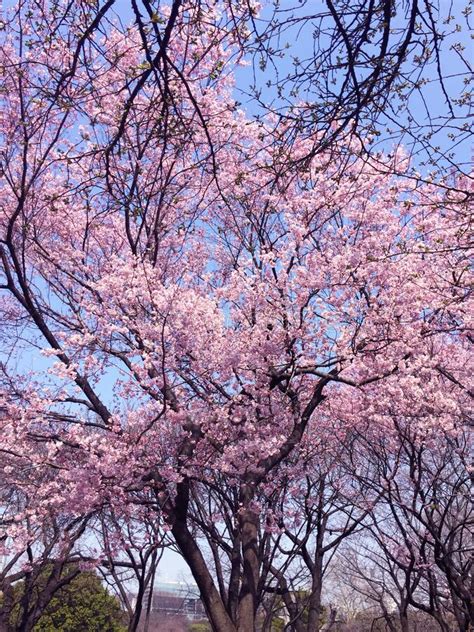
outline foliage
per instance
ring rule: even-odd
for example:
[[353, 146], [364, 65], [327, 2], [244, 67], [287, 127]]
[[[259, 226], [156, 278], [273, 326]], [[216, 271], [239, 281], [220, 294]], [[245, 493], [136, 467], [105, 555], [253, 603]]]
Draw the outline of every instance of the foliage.
[[200, 622], [194, 622], [189, 624], [188, 628], [189, 632], [211, 632], [211, 628], [208, 622], [202, 621], [198, 621]]
[[[125, 632], [127, 628], [123, 625], [123, 614], [117, 599], [109, 594], [102, 584], [99, 578], [94, 572], [84, 571], [75, 576], [71, 581], [59, 589], [54, 595], [34, 627], [34, 632]], [[12, 614], [12, 622], [16, 627], [18, 618], [18, 606]], [[24, 588], [23, 582], [19, 582], [15, 588], [20, 594]]]

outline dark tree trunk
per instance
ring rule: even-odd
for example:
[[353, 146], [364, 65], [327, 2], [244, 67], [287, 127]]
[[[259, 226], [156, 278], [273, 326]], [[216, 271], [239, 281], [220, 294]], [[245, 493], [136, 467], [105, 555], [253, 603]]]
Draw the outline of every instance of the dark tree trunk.
[[237, 628], [238, 632], [254, 632], [255, 628], [255, 621], [258, 602], [258, 587], [260, 575], [260, 564], [258, 547], [259, 515], [248, 506], [252, 498], [252, 494], [244, 489], [243, 498], [243, 507], [239, 515], [239, 524], [242, 544], [243, 572], [237, 616]]

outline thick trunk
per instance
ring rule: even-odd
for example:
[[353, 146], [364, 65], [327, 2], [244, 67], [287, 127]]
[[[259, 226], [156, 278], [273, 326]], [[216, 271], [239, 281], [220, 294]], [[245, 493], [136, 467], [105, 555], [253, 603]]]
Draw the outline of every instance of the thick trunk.
[[410, 632], [410, 627], [407, 613], [405, 612], [401, 612], [400, 615], [400, 628], [401, 632]]
[[[236, 632], [236, 628], [228, 614], [220, 594], [215, 585], [204, 558], [193, 535], [188, 528], [188, 519], [190, 484], [186, 479], [177, 485], [177, 490], [174, 507], [169, 509], [165, 508], [169, 513], [172, 525], [171, 532], [197, 584], [210, 623], [214, 632]], [[188, 446], [188, 452], [192, 451], [192, 446]]]
[[[190, 498], [190, 481], [185, 478], [182, 482], [178, 483], [174, 506], [169, 508], [165, 504], [164, 509], [169, 515], [172, 526], [171, 531], [183, 557], [189, 567], [199, 589], [201, 598], [211, 625], [214, 632], [236, 632], [236, 628], [227, 611], [220, 594], [216, 587], [201, 551], [188, 527], [188, 514]], [[193, 453], [196, 441], [199, 439], [201, 431], [199, 426], [189, 423], [185, 429], [191, 432], [192, 441], [184, 445], [182, 455], [183, 461]]]
[[321, 579], [319, 576], [313, 578], [312, 591], [309, 601], [308, 614], [308, 621], [307, 628], [308, 632], [315, 632], [320, 630], [322, 622], [321, 619], [322, 610], [321, 603]]
[[238, 632], [254, 632], [257, 606], [257, 596], [260, 571], [260, 567], [258, 547], [258, 537], [259, 519], [258, 514], [251, 510], [246, 502], [239, 515], [239, 522], [242, 546], [243, 566], [243, 574], [237, 616], [237, 628]]
[[317, 526], [316, 547], [314, 557], [314, 562], [312, 568], [312, 580], [311, 593], [308, 608], [308, 621], [307, 628], [308, 632], [315, 632], [320, 630], [322, 625], [322, 605], [321, 601], [322, 593], [323, 567], [323, 550], [324, 534], [325, 528], [319, 519]]
[[226, 610], [201, 552], [192, 535], [185, 524], [180, 521], [176, 521], [172, 528], [172, 532], [183, 556], [188, 565], [199, 588], [202, 600], [212, 627], [213, 632], [236, 632], [236, 628], [229, 616]]

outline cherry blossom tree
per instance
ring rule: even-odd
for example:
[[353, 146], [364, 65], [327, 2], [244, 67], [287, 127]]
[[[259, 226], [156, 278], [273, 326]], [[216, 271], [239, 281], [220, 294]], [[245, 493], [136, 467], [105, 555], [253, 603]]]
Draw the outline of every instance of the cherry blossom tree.
[[286, 468], [285, 478], [279, 477], [279, 503], [275, 505], [271, 514], [267, 514], [267, 530], [276, 532], [279, 536], [275, 546], [276, 550], [269, 563], [271, 577], [265, 591], [276, 596], [276, 603], [286, 610], [289, 621], [287, 628], [301, 632], [316, 630], [329, 630], [337, 617], [337, 608], [332, 608], [330, 590], [326, 590], [326, 581], [331, 572], [333, 560], [342, 544], [364, 530], [367, 517], [373, 512], [381, 493], [372, 486], [368, 486], [361, 477], [352, 475], [352, 450], [347, 449], [346, 440], [337, 440], [333, 433], [336, 429], [341, 433], [342, 427], [336, 425], [325, 431], [320, 426], [314, 434], [308, 432], [302, 442], [298, 456], [292, 456], [296, 461]]
[[[445, 3], [438, 0], [409, 0], [405, 2], [394, 0], [301, 0], [297, 2], [262, 2], [262, 11], [251, 16], [247, 23], [249, 35], [241, 45], [252, 54], [253, 79], [246, 92], [259, 104], [259, 112], [272, 111], [289, 123], [284, 132], [285, 142], [289, 146], [303, 134], [314, 139], [307, 157], [326, 149], [336, 139], [349, 133], [359, 137], [365, 151], [375, 159], [376, 152], [389, 141], [395, 145], [403, 145], [418, 162], [411, 175], [416, 178], [428, 178], [435, 174], [441, 179], [447, 171], [470, 173], [469, 108], [471, 104], [472, 63], [469, 59], [469, 34], [471, 30], [472, 8], [468, 2]], [[418, 171], [421, 162], [423, 173]]]
[[[105, 19], [108, 2], [98, 12], [85, 0], [74, 5], [23, 3], [1, 51], [5, 87], [2, 116], [2, 201], [0, 209], [0, 306], [2, 322], [1, 449], [5, 487], [19, 489], [30, 498], [29, 506], [11, 516], [1, 528], [27, 547], [29, 536], [22, 524], [41, 525], [51, 515], [81, 517], [105, 510], [121, 523], [138, 519], [145, 495], [186, 561], [198, 585], [212, 628], [221, 632], [254, 631], [266, 572], [258, 535], [266, 531], [267, 486], [279, 487], [291, 469], [293, 479], [303, 474], [304, 445], [333, 428], [342, 435], [366, 422], [374, 438], [384, 431], [392, 410], [427, 427], [444, 426], [447, 432], [466, 422], [469, 398], [469, 186], [468, 178], [458, 178], [448, 190], [399, 176], [410, 164], [401, 150], [371, 161], [358, 141], [348, 138], [306, 160], [300, 171], [287, 171], [284, 165], [310, 155], [314, 139], [302, 133], [289, 148], [274, 135], [275, 117], [253, 120], [234, 103], [232, 63], [239, 61], [235, 16], [227, 16], [228, 5], [200, 4], [196, 12], [178, 2], [147, 15], [146, 32], [155, 34], [155, 58], [143, 44], [144, 23], [140, 17], [130, 29]], [[232, 491], [233, 568], [222, 574], [220, 587], [196, 534], [196, 500], [204, 490]]]

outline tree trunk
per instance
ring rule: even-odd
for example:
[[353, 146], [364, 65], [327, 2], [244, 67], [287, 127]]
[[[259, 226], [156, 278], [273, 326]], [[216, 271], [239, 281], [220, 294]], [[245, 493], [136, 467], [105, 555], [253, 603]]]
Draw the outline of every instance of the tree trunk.
[[3, 597], [1, 606], [0, 611], [0, 632], [13, 632], [13, 628], [10, 624], [10, 620], [11, 612], [13, 608], [15, 603], [13, 586], [8, 582], [4, 582], [1, 586], [2, 597]]
[[187, 563], [199, 588], [201, 597], [213, 630], [213, 632], [236, 632], [236, 628], [229, 616], [214, 583], [202, 554], [187, 526], [180, 521], [176, 521], [172, 529], [173, 535], [179, 547], [184, 559]]
[[239, 597], [239, 601], [237, 617], [237, 628], [238, 632], [254, 632], [257, 607], [257, 596], [260, 573], [260, 567], [258, 547], [259, 515], [248, 507], [251, 498], [250, 494], [244, 492], [244, 506], [239, 515], [239, 523], [242, 543], [243, 563], [243, 572], [242, 583]]
[[401, 632], [410, 632], [410, 627], [407, 613], [408, 612], [404, 611], [400, 613], [400, 628]]
[[312, 570], [312, 580], [311, 593], [309, 601], [308, 614], [308, 621], [307, 628], [308, 632], [319, 631], [321, 627], [322, 603], [321, 605], [322, 589], [323, 567], [323, 554], [324, 528], [319, 519], [317, 526], [316, 549], [314, 555], [314, 564]]
[[144, 592], [145, 588], [143, 579], [142, 577], [140, 582], [139, 580], [139, 587], [136, 599], [136, 603], [133, 614], [128, 626], [128, 632], [135, 632], [138, 628], [140, 621], [142, 610], [142, 605], [144, 596]]

